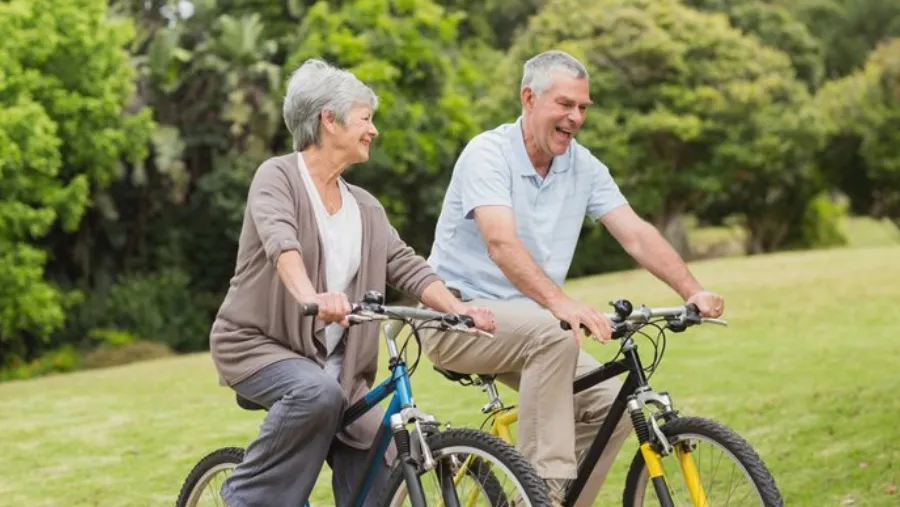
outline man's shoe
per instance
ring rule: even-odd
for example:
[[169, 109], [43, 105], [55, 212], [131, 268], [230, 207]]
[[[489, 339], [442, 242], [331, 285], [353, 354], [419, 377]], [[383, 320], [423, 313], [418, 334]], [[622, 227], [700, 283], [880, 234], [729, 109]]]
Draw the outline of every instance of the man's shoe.
[[548, 491], [548, 495], [550, 499], [550, 503], [552, 507], [562, 507], [565, 494], [565, 486], [566, 480], [556, 479], [546, 479], [545, 481]]

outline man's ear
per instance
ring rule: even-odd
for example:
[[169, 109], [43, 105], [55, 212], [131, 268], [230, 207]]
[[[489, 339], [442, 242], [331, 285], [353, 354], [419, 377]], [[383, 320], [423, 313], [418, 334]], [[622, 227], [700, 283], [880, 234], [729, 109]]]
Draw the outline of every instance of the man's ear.
[[534, 104], [536, 97], [533, 91], [530, 87], [523, 87], [520, 92], [520, 98], [522, 107], [524, 111], [530, 111]]

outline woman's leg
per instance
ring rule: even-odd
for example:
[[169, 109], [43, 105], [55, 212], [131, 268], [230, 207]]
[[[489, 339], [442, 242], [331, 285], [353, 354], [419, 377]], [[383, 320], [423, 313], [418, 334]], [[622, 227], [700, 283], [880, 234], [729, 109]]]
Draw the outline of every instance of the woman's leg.
[[239, 394], [269, 409], [257, 437], [247, 448], [244, 459], [222, 486], [222, 495], [229, 507], [255, 507], [279, 505], [300, 507], [306, 502], [315, 484], [336, 433], [345, 402], [341, 388], [335, 379], [327, 375], [316, 363], [304, 358], [275, 362], [233, 387]]
[[[332, 481], [333, 493], [336, 506], [352, 505], [355, 500], [352, 496], [357, 483], [369, 472], [366, 461], [369, 451], [354, 448], [347, 445], [335, 438], [327, 461], [332, 471]], [[391, 471], [383, 456], [379, 456], [375, 461], [377, 471], [363, 506], [375, 506], [382, 493]]]

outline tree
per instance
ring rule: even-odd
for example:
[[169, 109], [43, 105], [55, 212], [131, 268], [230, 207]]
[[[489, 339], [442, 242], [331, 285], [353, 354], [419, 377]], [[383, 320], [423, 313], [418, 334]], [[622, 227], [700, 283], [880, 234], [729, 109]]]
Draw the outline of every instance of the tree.
[[811, 91], [816, 89], [820, 85], [824, 75], [824, 50], [821, 42], [812, 35], [809, 28], [794, 16], [786, 6], [754, 0], [687, 0], [686, 5], [706, 11], [723, 13], [727, 15], [732, 25], [746, 33], [755, 35], [766, 45], [784, 51], [790, 57], [798, 78], [805, 82]]
[[[52, 245], [71, 245], [67, 240], [78, 227], [86, 210], [101, 203], [91, 197], [109, 186], [125, 161], [136, 161], [146, 154], [143, 146], [152, 127], [146, 112], [127, 111], [134, 75], [122, 47], [134, 32], [128, 22], [107, 20], [105, 2], [94, 0], [50, 0], [37, 4], [23, 0], [0, 3], [0, 55], [5, 71], [0, 79], [0, 257], [0, 350], [5, 356], [27, 354], [37, 348], [40, 341], [63, 324], [67, 294], [44, 276]], [[76, 257], [78, 252], [59, 247], [55, 252]]]
[[794, 13], [796, 17], [806, 25], [813, 36], [820, 40], [824, 51], [825, 79], [835, 79], [850, 74], [864, 65], [868, 55], [878, 43], [900, 35], [900, 3], [895, 1], [875, 0], [779, 0], [777, 2]]
[[852, 148], [852, 158], [834, 159], [824, 153], [822, 162], [826, 167], [829, 175], [845, 189], [861, 210], [880, 218], [890, 218], [900, 227], [900, 144], [897, 140], [897, 134], [900, 130], [900, 37], [879, 45], [868, 58], [863, 68], [839, 80], [827, 84], [816, 97], [827, 117], [830, 141], [838, 144], [845, 154]]

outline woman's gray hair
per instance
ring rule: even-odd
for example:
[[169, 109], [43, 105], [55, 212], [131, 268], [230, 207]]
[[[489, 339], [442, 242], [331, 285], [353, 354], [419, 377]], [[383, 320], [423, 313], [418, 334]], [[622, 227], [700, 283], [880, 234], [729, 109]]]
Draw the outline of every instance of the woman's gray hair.
[[359, 106], [366, 106], [375, 111], [378, 105], [378, 99], [374, 91], [363, 83], [351, 72], [335, 67], [319, 59], [312, 58], [307, 60], [293, 72], [289, 80], [283, 106], [283, 115], [285, 123], [293, 138], [293, 147], [297, 152], [305, 149], [310, 145], [318, 145], [319, 139], [320, 113], [324, 110], [332, 113], [340, 124], [346, 123], [353, 108]]
[[551, 50], [539, 54], [526, 61], [523, 67], [523, 76], [520, 89], [529, 88], [539, 97], [553, 84], [555, 72], [562, 72], [576, 79], [588, 78], [588, 72], [582, 63], [569, 54], [559, 50]]

